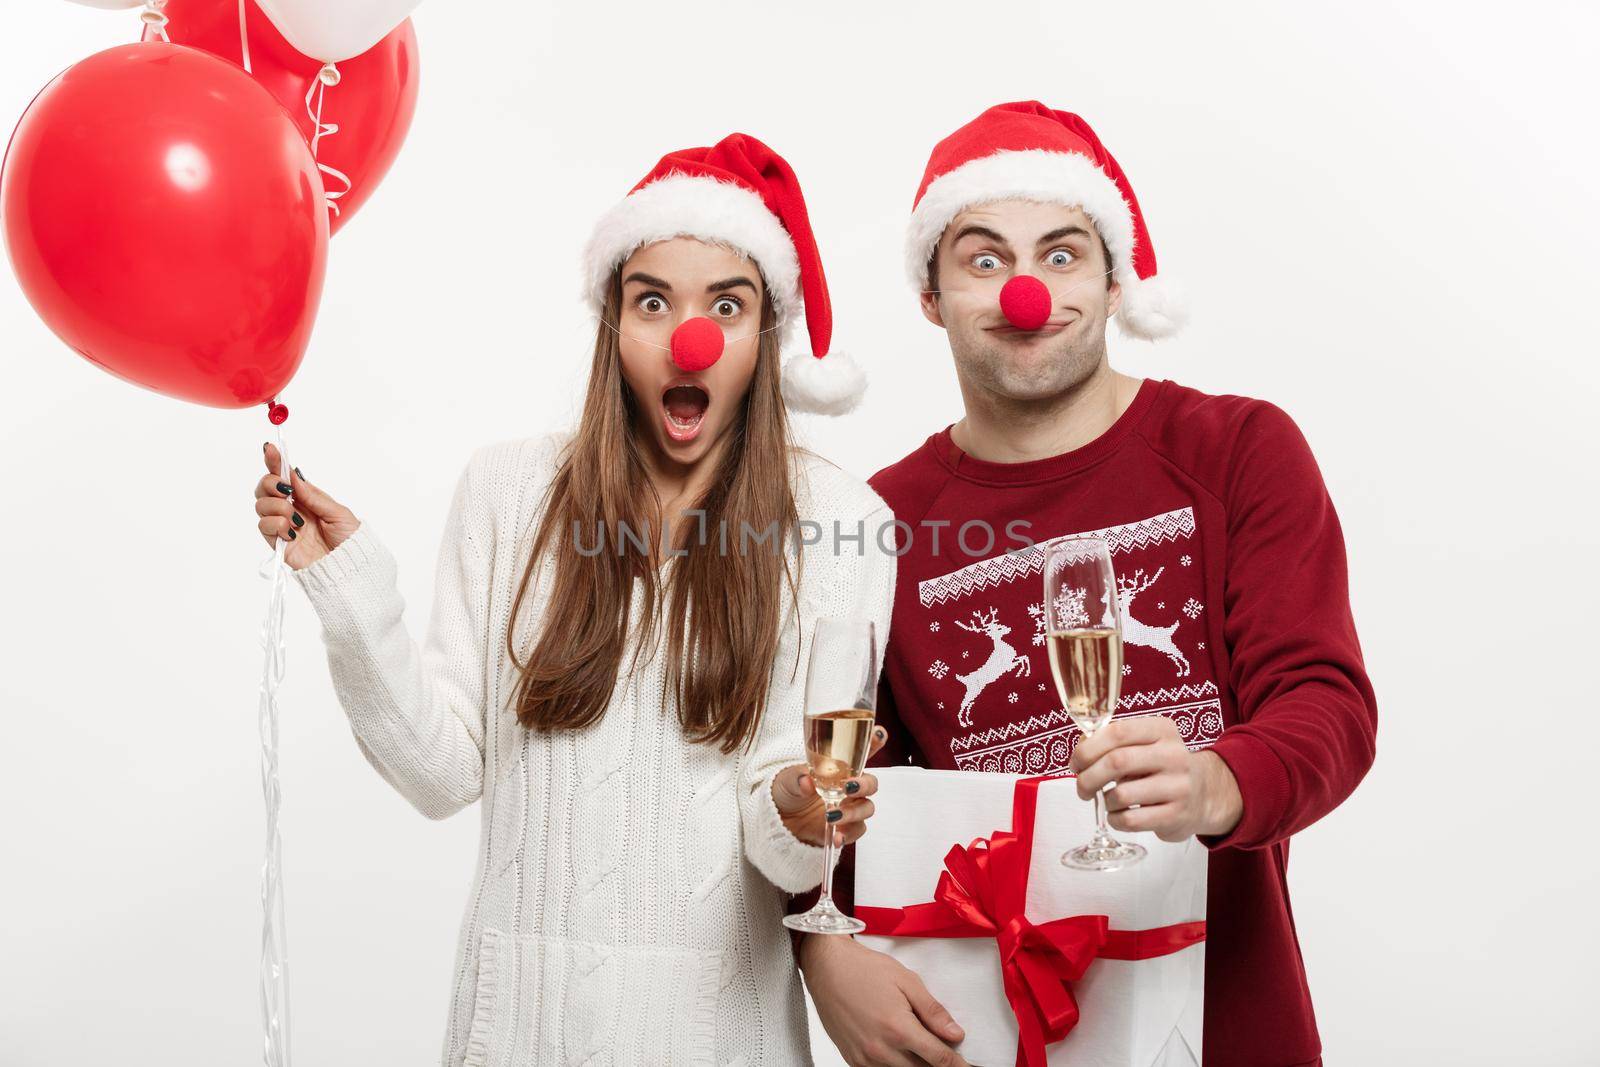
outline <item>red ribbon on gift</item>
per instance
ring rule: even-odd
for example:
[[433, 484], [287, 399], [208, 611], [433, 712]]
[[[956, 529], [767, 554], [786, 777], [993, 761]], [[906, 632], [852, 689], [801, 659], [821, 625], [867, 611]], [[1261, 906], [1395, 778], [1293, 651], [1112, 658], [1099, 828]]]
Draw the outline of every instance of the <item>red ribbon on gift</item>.
[[996, 940], [1006, 994], [1019, 1025], [1017, 1067], [1045, 1067], [1046, 1045], [1063, 1039], [1079, 1021], [1079, 1010], [1071, 988], [1094, 959], [1144, 960], [1174, 953], [1205, 939], [1205, 922], [1190, 922], [1146, 930], [1111, 930], [1106, 915], [1080, 915], [1034, 924], [1024, 914], [1039, 786], [1057, 775], [1018, 780], [1014, 789], [1013, 827], [967, 845], [950, 848], [932, 901], [902, 908], [856, 907], [853, 914], [866, 923], [866, 933], [885, 936], [952, 938], [992, 937]]

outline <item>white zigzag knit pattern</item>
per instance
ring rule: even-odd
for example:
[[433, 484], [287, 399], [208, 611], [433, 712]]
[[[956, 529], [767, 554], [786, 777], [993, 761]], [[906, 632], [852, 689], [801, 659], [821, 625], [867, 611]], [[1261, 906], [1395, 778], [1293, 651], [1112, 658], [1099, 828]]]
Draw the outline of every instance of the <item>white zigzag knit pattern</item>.
[[922, 581], [919, 585], [919, 600], [924, 607], [956, 600], [971, 593], [995, 587], [1018, 578], [1041, 574], [1046, 550], [1054, 543], [1068, 538], [1094, 536], [1106, 540], [1113, 555], [1154, 544], [1191, 537], [1196, 532], [1193, 508], [1186, 507], [1147, 518], [1138, 522], [1064, 535], [1018, 550], [970, 564], [942, 576]]
[[[1058, 708], [1045, 713], [952, 738], [951, 749], [958, 769], [994, 773], [1052, 774], [1065, 771], [1081, 731], [1064, 709]], [[1172, 718], [1184, 743], [1192, 750], [1208, 747], [1220, 737], [1222, 730], [1221, 706], [1216, 685], [1210, 681], [1130, 694], [1119, 699], [1119, 720], [1157, 714]]]

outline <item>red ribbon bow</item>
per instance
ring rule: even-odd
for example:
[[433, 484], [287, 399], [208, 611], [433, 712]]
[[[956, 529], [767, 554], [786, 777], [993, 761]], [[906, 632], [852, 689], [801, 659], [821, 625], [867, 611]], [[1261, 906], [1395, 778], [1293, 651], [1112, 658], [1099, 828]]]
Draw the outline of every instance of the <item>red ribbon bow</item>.
[[1019, 780], [1014, 791], [1013, 828], [949, 851], [932, 901], [902, 908], [856, 907], [855, 913], [875, 935], [952, 938], [991, 937], [997, 941], [1005, 992], [1019, 1026], [1017, 1067], [1045, 1067], [1046, 1045], [1063, 1039], [1079, 1021], [1079, 1009], [1071, 988], [1096, 958], [1139, 960], [1170, 954], [1205, 939], [1205, 922], [1199, 921], [1140, 931], [1111, 930], [1106, 915], [1079, 915], [1036, 924], [1025, 917], [1025, 907], [1038, 789], [1050, 776]]

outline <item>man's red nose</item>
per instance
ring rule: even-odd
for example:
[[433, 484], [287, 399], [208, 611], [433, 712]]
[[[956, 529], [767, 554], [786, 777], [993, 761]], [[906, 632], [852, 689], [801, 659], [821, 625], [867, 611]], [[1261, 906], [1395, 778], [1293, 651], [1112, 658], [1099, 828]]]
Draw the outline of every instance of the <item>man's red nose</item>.
[[1016, 275], [1007, 281], [1001, 289], [999, 300], [1001, 310], [1008, 322], [1018, 329], [1037, 330], [1048, 321], [1051, 311], [1051, 295], [1046, 285], [1039, 279], [1031, 275]]
[[697, 372], [708, 368], [717, 362], [723, 352], [725, 340], [721, 327], [708, 317], [696, 316], [685, 320], [676, 327], [672, 334], [670, 347], [674, 363], [685, 372]]

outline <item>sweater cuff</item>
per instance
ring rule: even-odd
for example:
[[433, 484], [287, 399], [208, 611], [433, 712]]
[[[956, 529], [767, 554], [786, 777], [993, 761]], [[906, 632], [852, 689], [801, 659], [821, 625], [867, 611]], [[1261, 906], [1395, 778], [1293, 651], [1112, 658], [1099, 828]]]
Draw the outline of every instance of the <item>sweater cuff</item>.
[[[822, 880], [824, 848], [807, 843], [795, 837], [783, 823], [771, 793], [772, 780], [768, 777], [757, 789], [758, 796], [751, 799], [756, 809], [749, 850], [753, 864], [776, 886], [790, 893], [799, 893], [816, 888]], [[837, 847], [833, 852], [836, 865], [841, 851]]]
[[1232, 848], [1255, 849], [1267, 847], [1276, 841], [1275, 828], [1282, 824], [1282, 815], [1291, 798], [1291, 787], [1286, 767], [1269, 745], [1245, 729], [1225, 732], [1209, 750], [1222, 759], [1233, 775], [1238, 786], [1242, 803], [1241, 818], [1232, 830], [1222, 835], [1199, 835], [1198, 840], [1208, 849]]
[[309, 595], [323, 595], [333, 592], [341, 585], [355, 580], [365, 571], [371, 568], [385, 550], [366, 523], [362, 523], [352, 534], [331, 551], [311, 564], [294, 572], [296, 578]]

